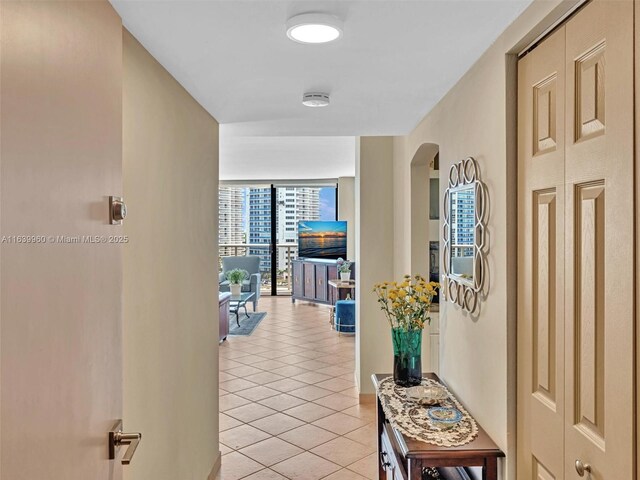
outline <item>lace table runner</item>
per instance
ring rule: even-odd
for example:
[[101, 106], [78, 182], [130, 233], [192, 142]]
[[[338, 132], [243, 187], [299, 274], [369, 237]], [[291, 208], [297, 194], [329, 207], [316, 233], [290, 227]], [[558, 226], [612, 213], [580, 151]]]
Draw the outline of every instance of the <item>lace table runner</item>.
[[[407, 436], [419, 441], [423, 441], [437, 446], [448, 447], [462, 446], [474, 440], [478, 434], [478, 427], [476, 422], [452, 394], [447, 390], [448, 398], [440, 403], [440, 407], [452, 407], [458, 409], [462, 415], [462, 419], [454, 425], [445, 425], [434, 422], [428, 417], [427, 412], [429, 407], [420, 405], [413, 401], [408, 399], [406, 395], [406, 388], [395, 385], [392, 377], [388, 377], [380, 382], [377, 394], [386, 417], [392, 426]], [[429, 386], [439, 386], [447, 389], [434, 380], [423, 378], [422, 385]]]

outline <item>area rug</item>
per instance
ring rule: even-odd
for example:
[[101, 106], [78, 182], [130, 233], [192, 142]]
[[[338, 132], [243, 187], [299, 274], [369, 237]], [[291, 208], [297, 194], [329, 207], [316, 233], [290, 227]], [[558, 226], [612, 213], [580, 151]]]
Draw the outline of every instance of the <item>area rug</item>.
[[247, 315], [240, 315], [240, 326], [237, 325], [235, 313], [230, 315], [229, 324], [229, 336], [250, 336], [256, 328], [266, 316], [267, 312], [254, 312]]

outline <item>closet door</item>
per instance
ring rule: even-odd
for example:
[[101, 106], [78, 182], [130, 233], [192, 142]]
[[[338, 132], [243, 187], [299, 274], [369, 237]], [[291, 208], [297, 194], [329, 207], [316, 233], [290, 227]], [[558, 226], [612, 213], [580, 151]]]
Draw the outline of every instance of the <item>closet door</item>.
[[518, 199], [518, 420], [518, 453], [517, 466], [519, 479], [556, 480], [564, 478], [564, 313], [564, 216], [565, 82], [565, 30], [563, 26], [519, 62], [518, 71], [519, 172]]
[[565, 472], [566, 478], [578, 478], [575, 461], [591, 465], [591, 480], [613, 480], [632, 479], [634, 474], [634, 275], [633, 60], [633, 2], [595, 0], [566, 24], [566, 194], [565, 281], [566, 285], [565, 374]]

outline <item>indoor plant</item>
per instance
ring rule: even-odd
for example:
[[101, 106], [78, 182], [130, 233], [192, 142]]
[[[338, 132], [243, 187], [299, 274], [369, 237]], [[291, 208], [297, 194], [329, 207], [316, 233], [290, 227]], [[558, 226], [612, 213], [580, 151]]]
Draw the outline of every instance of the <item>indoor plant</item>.
[[380, 307], [390, 323], [394, 350], [394, 380], [397, 385], [406, 387], [420, 384], [422, 377], [421, 350], [422, 332], [425, 325], [431, 322], [429, 315], [432, 300], [439, 286], [437, 282], [428, 282], [419, 275], [412, 277], [406, 274], [402, 282], [385, 282], [374, 286], [374, 292], [377, 296]]
[[337, 259], [337, 266], [341, 281], [346, 281], [350, 280], [351, 276], [351, 268], [352, 262], [346, 261], [341, 258]]
[[245, 270], [241, 269], [232, 269], [226, 273], [226, 277], [230, 284], [230, 290], [233, 297], [240, 297], [242, 285], [243, 281], [249, 277], [249, 273]]

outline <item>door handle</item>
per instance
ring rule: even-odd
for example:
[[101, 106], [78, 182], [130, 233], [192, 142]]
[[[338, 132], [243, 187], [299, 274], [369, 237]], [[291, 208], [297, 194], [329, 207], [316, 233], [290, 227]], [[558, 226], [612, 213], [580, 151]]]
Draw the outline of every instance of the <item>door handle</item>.
[[111, 431], [109, 433], [109, 459], [112, 460], [116, 458], [116, 452], [117, 448], [124, 445], [129, 445], [121, 461], [123, 465], [129, 465], [142, 438], [142, 434], [138, 432], [132, 433], [126, 433], [122, 431], [123, 426], [122, 424], [122, 420], [118, 420]]
[[127, 208], [123, 198], [116, 196], [109, 196], [109, 208], [110, 224], [115, 225], [122, 225], [123, 221], [126, 217], [127, 213]]
[[575, 467], [576, 471], [580, 477], [584, 476], [585, 472], [590, 474], [591, 472], [591, 467], [589, 463], [585, 464], [580, 460], [579, 459], [575, 461]]
[[380, 460], [381, 466], [384, 471], [386, 471], [388, 467], [391, 467], [391, 463], [387, 461], [386, 460], [387, 452], [383, 451], [381, 451], [380, 454]]

